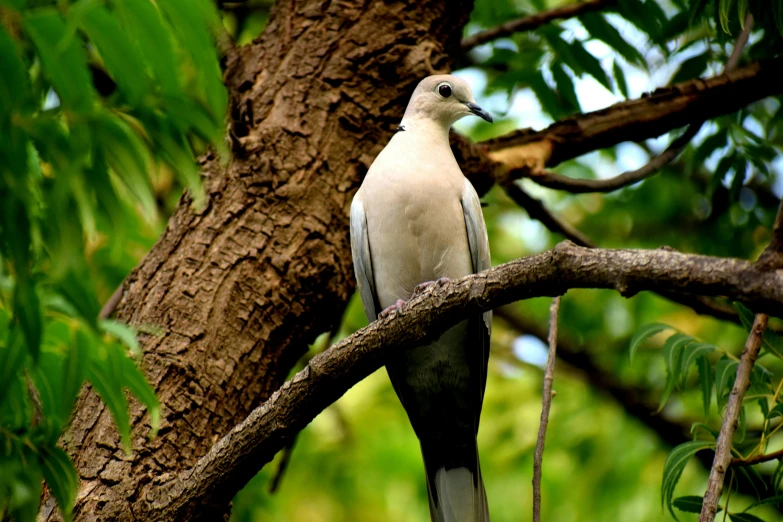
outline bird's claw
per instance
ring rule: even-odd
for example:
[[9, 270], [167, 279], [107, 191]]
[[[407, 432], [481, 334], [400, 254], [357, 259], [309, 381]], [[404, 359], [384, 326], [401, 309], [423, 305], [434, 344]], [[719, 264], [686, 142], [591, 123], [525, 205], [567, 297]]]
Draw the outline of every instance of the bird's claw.
[[415, 287], [412, 294], [412, 297], [415, 297], [421, 294], [431, 285], [436, 284], [440, 286], [451, 281], [448, 277], [443, 277], [433, 281], [428, 281], [420, 284]]
[[378, 319], [383, 319], [390, 315], [393, 311], [398, 310], [406, 303], [403, 299], [398, 299], [395, 303], [389, 306], [383, 310], [378, 314]]

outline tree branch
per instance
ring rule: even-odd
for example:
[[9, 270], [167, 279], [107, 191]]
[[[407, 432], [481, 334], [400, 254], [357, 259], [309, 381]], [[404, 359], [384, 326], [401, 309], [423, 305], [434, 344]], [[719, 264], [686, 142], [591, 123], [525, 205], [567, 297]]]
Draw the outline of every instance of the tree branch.
[[565, 241], [550, 251], [513, 261], [487, 271], [447, 283], [431, 285], [399, 310], [348, 337], [312, 359], [308, 365], [215, 445], [193, 467], [167, 482], [148, 485], [142, 493], [148, 502], [145, 515], [149, 520], [198, 519], [207, 511], [202, 506], [223, 504], [320, 412], [340, 397], [352, 386], [384, 364], [386, 355], [398, 350], [426, 344], [466, 316], [495, 308], [519, 299], [560, 295], [570, 288], [612, 288], [627, 296], [643, 290], [660, 289], [678, 292], [696, 292], [708, 295], [724, 295], [766, 312], [783, 314], [783, 272], [763, 271], [748, 261], [683, 254], [667, 250], [616, 250], [586, 249]]
[[577, 245], [590, 248], [595, 246], [591, 239], [578, 229], [554, 215], [545, 207], [541, 201], [531, 196], [515, 183], [511, 182], [503, 185], [508, 196], [516, 203], [527, 212], [530, 218], [538, 220], [548, 229], [552, 232], [560, 234]]
[[554, 20], [572, 18], [588, 12], [598, 11], [616, 3], [616, 0], [586, 0], [582, 2], [566, 5], [506, 22], [500, 25], [477, 33], [462, 40], [461, 47], [463, 52], [467, 52], [477, 46], [502, 37], [508, 36], [517, 32], [529, 31]]
[[548, 341], [549, 349], [543, 380], [542, 401], [542, 409], [540, 423], [534, 455], [533, 472], [533, 522], [540, 522], [542, 462], [551, 403], [555, 393], [552, 389], [552, 385], [556, 360], [558, 320], [560, 301], [560, 296], [554, 298], [550, 308], [549, 331]]
[[783, 66], [783, 57], [763, 62], [757, 62], [738, 70], [707, 79], [697, 79], [653, 92], [638, 99], [619, 103], [602, 110], [574, 116], [555, 123], [541, 131], [523, 129], [483, 143], [490, 159], [501, 165], [503, 171], [495, 176], [513, 179], [529, 177], [537, 181], [546, 166], [552, 166], [594, 150], [604, 148], [628, 141], [640, 141], [657, 136], [696, 121], [702, 121], [733, 112], [755, 101], [783, 92], [783, 85], [774, 82], [778, 72]]
[[713, 522], [722, 493], [725, 474], [731, 462], [731, 449], [733, 436], [736, 429], [744, 395], [750, 383], [750, 374], [758, 354], [768, 318], [767, 314], [762, 313], [756, 315], [738, 366], [736, 379], [732, 389], [720, 433], [717, 440], [717, 446], [701, 511], [698, 522]]
[[749, 466], [778, 459], [783, 458], [783, 449], [771, 453], [758, 455], [744, 459], [740, 458], [732, 458], [729, 465], [738, 467]]
[[[662, 153], [654, 157], [641, 168], [623, 173], [612, 178], [599, 180], [577, 179], [550, 172], [545, 172], [530, 177], [538, 184], [549, 188], [576, 193], [610, 192], [636, 183], [651, 176], [678, 157], [703, 126], [705, 120], [691, 123], [684, 133], [673, 141]], [[725, 65], [723, 73], [729, 73], [735, 70], [754, 24], [752, 15], [748, 14], [745, 20], [744, 28], [738, 37], [732, 52]]]

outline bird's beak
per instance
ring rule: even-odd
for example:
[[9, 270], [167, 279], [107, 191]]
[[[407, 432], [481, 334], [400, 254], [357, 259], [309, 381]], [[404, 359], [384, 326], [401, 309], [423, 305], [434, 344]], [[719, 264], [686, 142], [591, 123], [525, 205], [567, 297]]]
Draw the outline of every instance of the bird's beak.
[[487, 111], [483, 110], [480, 106], [473, 102], [466, 102], [465, 104], [469, 111], [473, 114], [478, 116], [491, 124], [493, 122], [493, 118]]

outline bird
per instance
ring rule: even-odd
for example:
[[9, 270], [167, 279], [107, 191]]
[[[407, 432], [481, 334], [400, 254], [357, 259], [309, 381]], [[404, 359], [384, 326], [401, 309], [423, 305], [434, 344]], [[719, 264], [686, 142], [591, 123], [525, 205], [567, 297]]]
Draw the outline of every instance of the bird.
[[[353, 199], [350, 212], [351, 249], [358, 291], [369, 322], [388, 315], [429, 284], [467, 276], [491, 268], [488, 239], [479, 196], [460, 169], [449, 144], [449, 127], [465, 116], [475, 115], [491, 123], [493, 117], [476, 103], [467, 81], [452, 75], [436, 75], [423, 78], [414, 90], [396, 133], [375, 159]], [[431, 522], [489, 522], [486, 495], [480, 468], [476, 438], [486, 384], [492, 316], [490, 311], [476, 314], [455, 325], [430, 344], [393, 353], [385, 363], [390, 380], [419, 441], [425, 468]]]

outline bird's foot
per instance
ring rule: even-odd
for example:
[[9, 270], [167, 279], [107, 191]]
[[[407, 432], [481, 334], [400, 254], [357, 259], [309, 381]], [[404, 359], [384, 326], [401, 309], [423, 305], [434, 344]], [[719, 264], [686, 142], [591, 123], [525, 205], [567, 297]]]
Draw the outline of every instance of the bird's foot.
[[451, 281], [448, 277], [442, 277], [435, 281], [428, 281], [420, 284], [415, 287], [411, 297], [415, 297], [421, 294], [431, 285], [436, 284], [440, 286]]
[[401, 299], [398, 299], [396, 302], [383, 310], [378, 314], [378, 319], [383, 319], [390, 315], [393, 311], [398, 310], [407, 302]]

